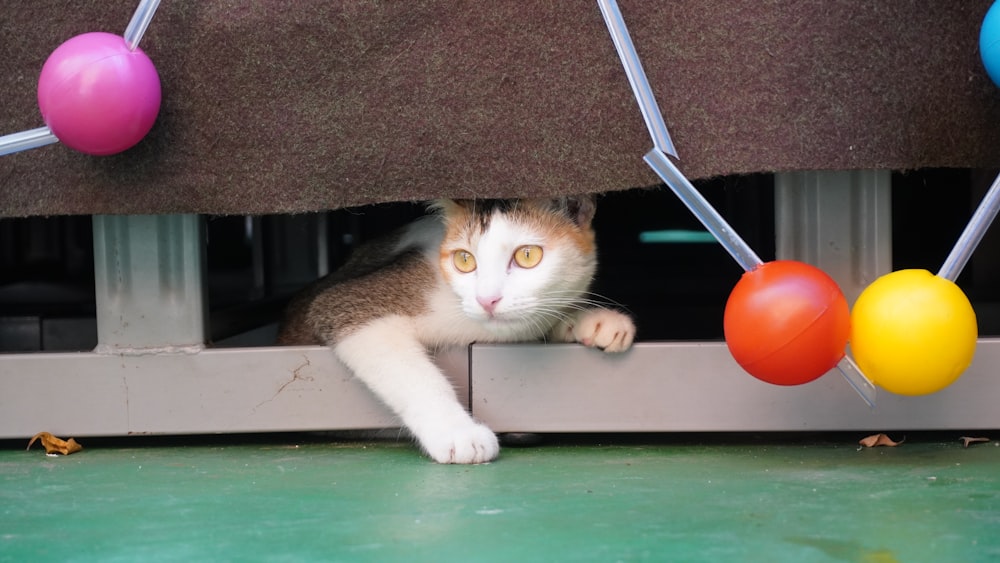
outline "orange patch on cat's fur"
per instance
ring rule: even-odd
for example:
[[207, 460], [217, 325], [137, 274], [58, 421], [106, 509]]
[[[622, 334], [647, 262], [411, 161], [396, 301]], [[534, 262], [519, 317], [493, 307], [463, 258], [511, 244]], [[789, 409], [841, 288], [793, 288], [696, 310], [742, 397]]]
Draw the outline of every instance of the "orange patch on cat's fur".
[[524, 205], [511, 215], [514, 221], [523, 223], [543, 234], [544, 239], [552, 241], [561, 241], [566, 240], [577, 246], [581, 253], [587, 255], [595, 253], [595, 235], [589, 224], [581, 226], [568, 217], [551, 211], [546, 208], [547, 202], [528, 200], [523, 202]]
[[452, 253], [454, 248], [463, 246], [465, 240], [469, 240], [468, 229], [472, 219], [472, 213], [469, 208], [450, 200], [440, 200], [433, 205], [437, 210], [450, 220], [445, 224], [445, 235], [439, 251], [439, 267], [445, 280], [450, 281], [455, 269], [450, 266], [452, 262]]

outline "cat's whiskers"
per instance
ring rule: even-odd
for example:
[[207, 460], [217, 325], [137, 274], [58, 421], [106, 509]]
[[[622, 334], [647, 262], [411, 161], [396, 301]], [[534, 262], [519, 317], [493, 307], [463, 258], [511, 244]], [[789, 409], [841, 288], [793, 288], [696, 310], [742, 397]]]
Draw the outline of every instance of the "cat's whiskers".
[[575, 303], [585, 304], [598, 307], [610, 305], [623, 310], [627, 310], [626, 306], [608, 297], [601, 294], [589, 291], [578, 291], [570, 289], [561, 290], [557, 289], [544, 293], [543, 298], [551, 297], [556, 298], [566, 295], [562, 297]]
[[557, 299], [546, 299], [545, 306], [549, 309], [556, 309], [568, 311], [584, 311], [588, 309], [593, 308], [593, 304], [585, 302], [579, 302], [566, 299], [567, 300]]

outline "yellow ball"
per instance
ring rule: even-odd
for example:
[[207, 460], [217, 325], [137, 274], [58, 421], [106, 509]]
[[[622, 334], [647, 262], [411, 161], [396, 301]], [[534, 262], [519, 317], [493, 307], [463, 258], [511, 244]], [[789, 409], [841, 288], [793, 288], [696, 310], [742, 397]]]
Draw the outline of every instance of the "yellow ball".
[[953, 383], [970, 365], [975, 351], [978, 331], [975, 314], [969, 300], [958, 286], [925, 270], [902, 270], [880, 277], [861, 294], [855, 304], [851, 315], [852, 325], [851, 348], [858, 366], [874, 383], [891, 392], [904, 395], [922, 395], [936, 392]]

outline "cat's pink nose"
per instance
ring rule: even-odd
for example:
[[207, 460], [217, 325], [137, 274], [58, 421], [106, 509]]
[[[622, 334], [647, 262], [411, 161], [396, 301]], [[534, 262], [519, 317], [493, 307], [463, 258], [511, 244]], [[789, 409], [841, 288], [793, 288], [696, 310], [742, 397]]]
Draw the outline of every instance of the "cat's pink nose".
[[493, 316], [495, 310], [498, 304], [501, 300], [503, 296], [477, 296], [477, 301], [488, 315]]

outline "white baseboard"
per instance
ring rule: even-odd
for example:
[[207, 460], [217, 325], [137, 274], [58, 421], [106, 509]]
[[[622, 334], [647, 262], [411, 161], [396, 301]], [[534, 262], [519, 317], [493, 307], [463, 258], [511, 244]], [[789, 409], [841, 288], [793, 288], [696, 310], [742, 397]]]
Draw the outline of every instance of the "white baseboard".
[[[906, 398], [880, 390], [876, 409], [869, 409], [836, 371], [803, 386], [781, 387], [760, 382], [739, 369], [722, 343], [641, 343], [625, 355], [607, 355], [575, 345], [478, 345], [441, 354], [438, 359], [475, 416], [499, 432], [613, 432], [1000, 429], [1000, 339], [981, 339], [973, 365], [953, 386], [933, 395]], [[91, 353], [0, 354], [0, 438], [20, 438], [44, 431], [69, 436], [119, 436], [139, 434], [185, 434], [392, 428], [399, 423], [324, 347], [262, 347], [203, 350], [199, 352], [127, 356]]]

